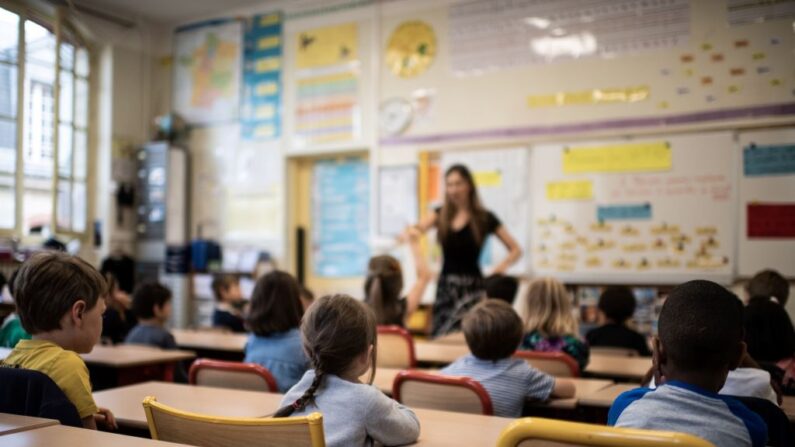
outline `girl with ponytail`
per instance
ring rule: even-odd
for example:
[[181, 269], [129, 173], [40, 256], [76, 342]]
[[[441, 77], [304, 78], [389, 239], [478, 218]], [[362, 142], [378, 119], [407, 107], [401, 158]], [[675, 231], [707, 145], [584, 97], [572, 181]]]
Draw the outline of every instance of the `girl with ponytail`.
[[[293, 388], [286, 393], [274, 417], [300, 416], [318, 411], [322, 413], [327, 447], [358, 446], [371, 446], [374, 441], [384, 445], [400, 445], [415, 442], [419, 435], [419, 421], [412, 410], [397, 403], [371, 385], [375, 373], [376, 345], [376, 321], [373, 313], [367, 306], [346, 295], [334, 295], [320, 298], [309, 308], [304, 316], [301, 327], [303, 348], [309, 359], [312, 367]], [[368, 384], [361, 383], [360, 378], [369, 371]]]

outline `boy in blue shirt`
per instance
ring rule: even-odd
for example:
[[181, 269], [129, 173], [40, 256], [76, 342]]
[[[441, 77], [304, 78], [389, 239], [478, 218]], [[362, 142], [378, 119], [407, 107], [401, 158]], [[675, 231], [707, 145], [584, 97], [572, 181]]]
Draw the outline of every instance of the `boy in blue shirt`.
[[663, 384], [656, 389], [640, 388], [623, 393], [615, 401], [609, 412], [608, 424], [616, 426], [688, 433], [706, 440], [717, 446], [764, 446], [767, 439], [767, 427], [763, 420], [737, 400], [717, 394], [725, 382], [729, 372], [737, 368], [744, 354], [742, 304], [736, 296], [718, 284], [709, 281], [697, 280], [682, 284], [673, 289], [662, 308], [659, 320], [659, 336], [653, 340], [653, 368], [656, 383]]
[[521, 320], [509, 303], [496, 299], [489, 299], [480, 303], [467, 313], [462, 322], [462, 327], [466, 342], [472, 354], [460, 358], [439, 372], [446, 375], [469, 377], [479, 382], [488, 393], [491, 399], [495, 416], [512, 417], [520, 417], [526, 399], [545, 400], [552, 396], [565, 398], [575, 396], [575, 387], [571, 381], [554, 378], [531, 367], [525, 360], [511, 357], [520, 344], [523, 334], [523, 326]]

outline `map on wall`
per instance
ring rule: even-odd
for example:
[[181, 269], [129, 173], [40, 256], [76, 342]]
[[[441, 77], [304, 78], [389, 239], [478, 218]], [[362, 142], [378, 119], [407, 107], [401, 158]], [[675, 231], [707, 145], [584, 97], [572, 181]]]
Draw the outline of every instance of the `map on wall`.
[[175, 34], [174, 101], [175, 110], [190, 124], [208, 124], [236, 120], [239, 114], [243, 26], [241, 21], [231, 19], [187, 26], [177, 30]]

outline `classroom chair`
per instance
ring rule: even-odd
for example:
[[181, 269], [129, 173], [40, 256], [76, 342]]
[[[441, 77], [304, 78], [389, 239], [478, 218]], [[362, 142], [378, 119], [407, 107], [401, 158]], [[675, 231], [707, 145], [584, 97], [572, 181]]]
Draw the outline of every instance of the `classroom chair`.
[[77, 409], [50, 377], [38, 371], [12, 367], [0, 367], [0, 412], [12, 414], [58, 420], [63, 425], [83, 428], [82, 422]]
[[624, 428], [610, 427], [599, 425], [539, 418], [522, 418], [511, 423], [503, 430], [498, 439], [497, 447], [519, 447], [548, 446], [553, 445], [557, 447], [574, 446], [647, 447], [716, 447], [709, 442], [691, 435], [680, 433]]
[[639, 355], [638, 351], [630, 348], [610, 347], [600, 346], [596, 347], [590, 346], [590, 355], [600, 355], [620, 357], [638, 357]]
[[447, 376], [416, 371], [401, 371], [395, 378], [393, 385], [393, 396], [396, 401], [412, 407], [487, 415], [493, 415], [492, 403], [489, 395], [480, 383], [468, 377]]
[[532, 367], [550, 375], [557, 377], [580, 377], [580, 372], [579, 367], [576, 361], [569, 355], [561, 352], [521, 351], [515, 351], [514, 356], [526, 360]]
[[405, 329], [396, 325], [386, 326], [381, 325], [377, 329], [378, 334], [377, 349], [377, 367], [392, 368], [415, 368], [417, 362], [415, 354], [414, 342], [410, 333]]
[[277, 382], [268, 369], [258, 364], [206, 359], [198, 359], [191, 366], [189, 372], [189, 384], [196, 385], [237, 389], [253, 391], [278, 392]]
[[729, 396], [741, 402], [750, 410], [756, 413], [765, 421], [768, 431], [768, 438], [767, 445], [774, 447], [782, 447], [795, 445], [795, 438], [793, 435], [789, 418], [779, 406], [768, 400], [754, 397], [742, 396]]
[[261, 447], [274, 447], [287, 445], [299, 447], [325, 447], [322, 415], [316, 412], [307, 416], [279, 418], [235, 418], [211, 416], [182, 411], [157, 402], [155, 397], [149, 396], [144, 399], [143, 404], [150, 433], [152, 439], [185, 444], [201, 447], [234, 447], [254, 445]]

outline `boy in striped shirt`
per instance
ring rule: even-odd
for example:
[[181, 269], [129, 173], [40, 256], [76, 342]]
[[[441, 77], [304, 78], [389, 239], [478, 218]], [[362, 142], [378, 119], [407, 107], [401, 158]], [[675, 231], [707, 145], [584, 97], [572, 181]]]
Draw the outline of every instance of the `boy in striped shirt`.
[[573, 382], [554, 378], [529, 366], [526, 360], [511, 358], [522, 340], [523, 329], [521, 320], [512, 307], [506, 302], [494, 299], [489, 299], [480, 303], [467, 313], [462, 322], [462, 329], [471, 354], [460, 358], [440, 372], [445, 375], [469, 377], [479, 382], [490, 395], [495, 416], [510, 417], [521, 417], [525, 400], [546, 400], [552, 396], [564, 398], [574, 396], [575, 390]]

